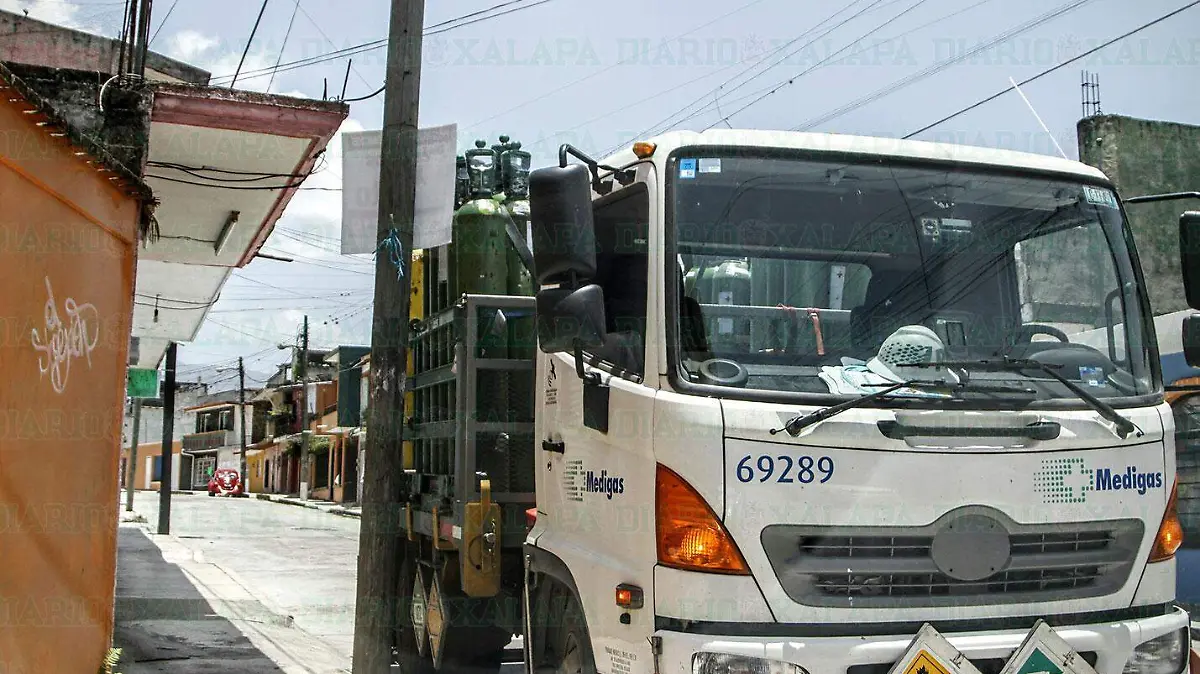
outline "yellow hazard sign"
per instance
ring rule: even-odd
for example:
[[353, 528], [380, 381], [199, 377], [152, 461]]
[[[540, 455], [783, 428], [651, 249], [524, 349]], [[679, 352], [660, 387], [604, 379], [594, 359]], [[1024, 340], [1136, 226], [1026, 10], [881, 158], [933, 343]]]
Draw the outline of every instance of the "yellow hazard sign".
[[904, 672], [904, 674], [951, 674], [937, 659], [925, 650], [920, 650]]
[[901, 657], [893, 665], [888, 674], [982, 674], [973, 664], [929, 623], [923, 625]]

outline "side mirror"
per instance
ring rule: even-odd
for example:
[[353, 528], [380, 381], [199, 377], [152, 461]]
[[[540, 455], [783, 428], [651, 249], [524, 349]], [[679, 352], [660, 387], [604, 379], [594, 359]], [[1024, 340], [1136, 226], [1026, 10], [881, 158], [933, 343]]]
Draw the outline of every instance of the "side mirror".
[[603, 293], [600, 286], [593, 284], [574, 290], [567, 288], [552, 288], [539, 291], [536, 299], [539, 348], [545, 353], [571, 352], [577, 349], [596, 348], [603, 345], [606, 335], [606, 320]]
[[532, 229], [535, 272], [538, 286], [560, 281], [569, 281], [574, 287], [580, 280], [594, 278], [596, 271], [596, 250], [591, 195], [590, 173], [583, 164], [573, 164], [565, 167], [549, 167], [533, 171], [529, 178], [529, 191], [530, 217]]
[[1186, 362], [1191, 367], [1200, 367], [1200, 315], [1192, 315], [1184, 318], [1181, 335], [1183, 350]]
[[1187, 304], [1190, 308], [1200, 310], [1200, 212], [1190, 211], [1183, 214], [1180, 219], [1180, 245], [1181, 269]]

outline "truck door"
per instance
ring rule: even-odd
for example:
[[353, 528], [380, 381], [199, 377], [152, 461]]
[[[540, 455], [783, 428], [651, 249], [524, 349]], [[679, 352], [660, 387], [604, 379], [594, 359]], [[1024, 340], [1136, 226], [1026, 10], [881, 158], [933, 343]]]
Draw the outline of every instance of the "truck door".
[[653, 626], [649, 611], [636, 611], [631, 624], [624, 624], [612, 595], [617, 585], [628, 582], [650, 590], [655, 558], [654, 533], [654, 460], [652, 450], [653, 403], [656, 390], [644, 382], [657, 382], [657, 359], [647, 368], [648, 306], [652, 298], [648, 247], [651, 192], [646, 183], [634, 183], [594, 202], [597, 249], [597, 283], [604, 291], [608, 338], [604, 346], [584, 355], [586, 376], [599, 376], [599, 386], [580, 379], [573, 354], [539, 354], [537, 431], [539, 444], [537, 546], [551, 552], [568, 566], [578, 587], [599, 671], [610, 671], [615, 658], [627, 660], [642, 650], [645, 632]]

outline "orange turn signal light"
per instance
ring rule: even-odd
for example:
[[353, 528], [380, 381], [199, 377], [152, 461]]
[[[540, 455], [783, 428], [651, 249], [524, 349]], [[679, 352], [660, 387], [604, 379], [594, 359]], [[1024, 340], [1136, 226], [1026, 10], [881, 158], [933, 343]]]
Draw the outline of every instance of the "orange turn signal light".
[[665, 566], [684, 570], [739, 575], [750, 575], [750, 571], [740, 551], [709, 505], [697, 491], [677, 474], [664, 466], [658, 464], [656, 474], [656, 528], [658, 561]]
[[1183, 542], [1183, 529], [1178, 514], [1177, 500], [1178, 490], [1178, 480], [1176, 479], [1171, 492], [1162, 521], [1155, 539], [1155, 543], [1150, 555], [1149, 562], [1159, 562], [1168, 560], [1173, 558]]
[[645, 159], [651, 157], [654, 153], [656, 149], [656, 144], [644, 141], [634, 142], [633, 149], [634, 154], [640, 159]]
[[618, 607], [629, 609], [639, 609], [643, 607], [644, 603], [644, 593], [640, 587], [628, 584], [621, 584], [616, 587], [615, 594], [616, 603]]

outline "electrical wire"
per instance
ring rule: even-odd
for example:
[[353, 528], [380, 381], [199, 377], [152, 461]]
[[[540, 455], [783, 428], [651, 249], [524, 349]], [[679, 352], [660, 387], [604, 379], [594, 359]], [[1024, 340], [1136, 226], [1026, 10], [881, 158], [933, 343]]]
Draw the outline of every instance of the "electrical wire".
[[174, 0], [168, 11], [164, 16], [158, 27], [154, 32], [147, 44], [149, 46], [151, 46], [159, 33], [165, 25], [178, 4], [180, 0]]
[[[280, 50], [277, 56], [276, 69], [282, 60], [290, 34], [293, 28], [294, 22], [297, 14], [300, 9], [300, 4], [301, 0], [296, 0], [293, 11], [290, 18]], [[273, 71], [265, 92], [269, 93], [273, 84], [275, 78], [275, 74]]]
[[[147, 162], [148, 166], [167, 168], [190, 171], [200, 171], [242, 176], [270, 177], [304, 179], [316, 172], [316, 170], [300, 174], [288, 173], [262, 172], [226, 169], [208, 166], [193, 166], [179, 163], [156, 161], [152, 160]], [[321, 156], [324, 161], [325, 151], [321, 151]]]
[[[886, 41], [894, 41], [972, 10], [993, 0], [978, 0], [980, 1], [951, 13], [946, 14], [920, 25], [889, 37]], [[734, 105], [753, 98], [765, 92], [773, 92], [792, 83], [816, 68], [805, 71], [786, 80], [780, 81], [730, 101]], [[676, 122], [672, 126], [681, 125], [711, 110], [715, 103], [711, 102]], [[844, 57], [848, 59], [873, 49], [874, 47], [862, 46]], [[819, 67], [825, 67], [825, 63]]]
[[[463, 128], [474, 128], [545, 99], [555, 94], [575, 86], [616, 68], [632, 62], [623, 60], [605, 68], [575, 80], [492, 116], [468, 125]], [[668, 38], [667, 42], [678, 40], [694, 33], [732, 15], [745, 10], [764, 1], [765, 0], [753, 0], [753, 1], [695, 27], [684, 33]], [[649, 53], [649, 45], [645, 50], [640, 52], [635, 58], [640, 59]], [[716, 72], [723, 71], [734, 66], [730, 64]], [[642, 99], [645, 100], [657, 100], [659, 96]], [[658, 92], [660, 96], [667, 92]], [[628, 107], [619, 109], [623, 112]]]
[[241, 185], [215, 184], [193, 181], [153, 174], [146, 174], [145, 178], [150, 178], [188, 185], [213, 188], [217, 189], [259, 191], [301, 190], [308, 191], [322, 191], [341, 192], [342, 188], [305, 187], [297, 185]]
[[[1023, 86], [1054, 72], [1072, 63], [1088, 56], [1146, 29], [1158, 24], [1200, 4], [1200, 0], [1196, 0], [1169, 13], [1151, 21], [1061, 63], [1017, 83], [1018, 87]], [[906, 135], [902, 138], [908, 139], [999, 98], [1015, 88], [1011, 86], [1003, 90], [921, 128]]]
[[[827, 56], [809, 68], [790, 79], [783, 86], [789, 86], [797, 79], [808, 74], [829, 62], [851, 46], [861, 42], [880, 30], [895, 22], [905, 15], [922, 5], [928, 0], [919, 0], [891, 18], [855, 39], [838, 50]], [[779, 89], [773, 89], [767, 93], [755, 99], [726, 116], [709, 125], [703, 130], [708, 130], [722, 122], [728, 123], [733, 117], [751, 107], [772, 94]]]
[[1007, 40], [1049, 22], [1081, 7], [1092, 0], [1073, 0], [1042, 15], [1007, 30], [990, 40], [951, 58], [938, 62], [923, 70], [900, 79], [872, 93], [791, 129], [795, 131], [808, 130], [890, 95], [917, 82], [943, 71], [951, 66]]
[[[272, 67], [248, 71], [240, 75], [240, 79], [247, 80], [281, 72], [285, 72], [372, 51], [386, 46], [388, 42], [387, 38], [382, 38], [319, 55], [281, 64], [278, 68]], [[437, 27], [463, 20], [466, 15], [424, 29], [422, 34], [426, 37], [444, 33], [459, 28], [536, 7], [555, 0], [538, 0], [532, 3], [470, 21], [466, 21], [438, 29]], [[230, 76], [213, 77], [214, 82], [226, 79]]]
[[[636, 134], [631, 138], [618, 143], [602, 152], [600, 156], [606, 156], [635, 140], [653, 132], [664, 124], [668, 123], [676, 116], [687, 111], [688, 109], [707, 98], [758, 65], [758, 63], [742, 72], [672, 113], [665, 118]], [[849, 22], [862, 16], [884, 0], [874, 0], [873, 2], [811, 40], [797, 50], [802, 50]], [[807, 37], [823, 25], [832, 20], [855, 4], [859, 0], [855, 0], [849, 4], [839, 9], [792, 40], [789, 45]], [[792, 54], [788, 54], [780, 62], [784, 61]], [[666, 129], [672, 128], [675, 124], [669, 124]]]

